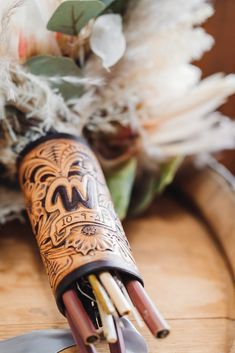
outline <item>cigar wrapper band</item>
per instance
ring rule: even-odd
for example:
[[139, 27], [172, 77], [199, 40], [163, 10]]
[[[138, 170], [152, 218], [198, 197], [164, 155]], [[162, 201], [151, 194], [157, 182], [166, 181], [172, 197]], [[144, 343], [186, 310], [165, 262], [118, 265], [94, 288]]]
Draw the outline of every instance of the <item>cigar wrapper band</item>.
[[102, 171], [94, 154], [84, 140], [67, 134], [55, 134], [40, 139], [30, 145], [23, 151], [19, 161], [19, 178], [21, 187], [24, 194], [27, 211], [40, 251], [59, 310], [64, 314], [64, 307], [62, 299], [63, 293], [78, 279], [89, 274], [108, 270], [117, 271], [125, 278], [133, 278], [143, 283], [132, 255], [130, 247], [125, 235], [121, 224], [114, 210], [108, 189]]

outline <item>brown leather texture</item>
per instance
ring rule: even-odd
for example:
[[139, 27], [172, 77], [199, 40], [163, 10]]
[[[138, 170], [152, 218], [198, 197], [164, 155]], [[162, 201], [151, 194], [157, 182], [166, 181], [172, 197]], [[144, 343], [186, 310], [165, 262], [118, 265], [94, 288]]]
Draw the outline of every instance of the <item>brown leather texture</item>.
[[71, 138], [61, 138], [57, 137], [40, 143], [26, 154], [20, 163], [19, 174], [20, 184], [23, 191], [27, 210], [46, 270], [54, 293], [63, 279], [71, 273], [82, 266], [89, 264], [95, 261], [106, 261], [118, 266], [127, 271], [138, 274], [129, 244], [124, 233], [122, 226], [114, 210], [108, 189], [102, 171], [94, 154], [86, 144]]

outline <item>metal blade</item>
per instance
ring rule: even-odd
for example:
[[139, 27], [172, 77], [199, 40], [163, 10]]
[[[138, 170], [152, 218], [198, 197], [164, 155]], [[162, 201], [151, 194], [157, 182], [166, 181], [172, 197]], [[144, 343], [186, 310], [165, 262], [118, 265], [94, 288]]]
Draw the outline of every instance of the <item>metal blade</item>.
[[144, 338], [143, 337], [136, 329], [134, 326], [127, 318], [124, 317], [120, 319], [124, 327], [122, 329], [124, 339], [126, 347], [126, 353], [149, 353], [148, 348]]
[[30, 333], [20, 336], [15, 337], [4, 341], [0, 341], [0, 353], [46, 353], [57, 353], [64, 350], [69, 347], [74, 345], [74, 341], [69, 330], [52, 329], [54, 330], [34, 331]]
[[[34, 331], [30, 333], [20, 336], [15, 337], [4, 341], [0, 341], [0, 353], [58, 353], [63, 351], [67, 348], [74, 346], [74, 341], [72, 337], [70, 330], [51, 329], [53, 330], [46, 330]], [[126, 353], [148, 353], [148, 349], [146, 343], [144, 339], [132, 324], [127, 318], [121, 318], [122, 328], [123, 335], [126, 347]]]

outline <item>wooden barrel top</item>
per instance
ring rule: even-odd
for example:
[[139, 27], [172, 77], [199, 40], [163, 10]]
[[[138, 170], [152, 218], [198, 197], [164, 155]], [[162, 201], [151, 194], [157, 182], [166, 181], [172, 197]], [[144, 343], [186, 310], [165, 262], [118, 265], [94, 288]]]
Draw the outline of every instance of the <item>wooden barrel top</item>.
[[[148, 213], [138, 219], [130, 220], [125, 223], [125, 229], [131, 243], [136, 260], [143, 275], [148, 292], [168, 320], [172, 328], [171, 336], [164, 340], [155, 340], [145, 328], [142, 332], [148, 342], [150, 353], [235, 353], [235, 345], [233, 341], [235, 335], [235, 304], [233, 270], [224, 250], [219, 244], [215, 233], [195, 211], [183, 203], [181, 199], [176, 199], [171, 196], [166, 196], [157, 200]], [[0, 306], [1, 310], [0, 331], [0, 340], [37, 329], [62, 328], [67, 326], [65, 320], [58, 312], [45, 275], [34, 238], [28, 226], [14, 222], [1, 228], [0, 245], [1, 256], [0, 261]], [[102, 345], [98, 351], [104, 353], [109, 351]], [[77, 352], [77, 350], [69, 348], [66, 352]]]

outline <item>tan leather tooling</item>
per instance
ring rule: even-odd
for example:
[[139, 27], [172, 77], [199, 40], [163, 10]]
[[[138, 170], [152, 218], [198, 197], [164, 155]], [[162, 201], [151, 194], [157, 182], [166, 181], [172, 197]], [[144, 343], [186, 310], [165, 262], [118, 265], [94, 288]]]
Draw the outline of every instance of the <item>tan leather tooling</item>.
[[81, 141], [70, 138], [57, 137], [41, 142], [24, 156], [20, 164], [19, 175], [21, 187], [23, 191], [27, 210], [49, 278], [54, 293], [62, 280], [72, 272], [80, 267], [95, 261], [106, 261], [115, 267], [130, 271], [138, 276], [138, 272], [127, 240], [120, 222], [114, 210], [102, 171], [96, 158], [88, 146]]

